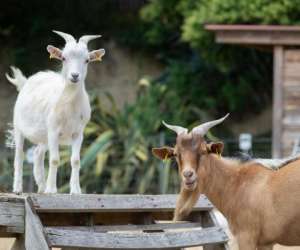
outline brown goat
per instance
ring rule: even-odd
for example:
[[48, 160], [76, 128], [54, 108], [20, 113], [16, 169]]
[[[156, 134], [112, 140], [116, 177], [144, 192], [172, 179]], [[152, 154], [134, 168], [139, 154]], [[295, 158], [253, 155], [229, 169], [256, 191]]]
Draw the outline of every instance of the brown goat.
[[289, 246], [300, 245], [300, 159], [290, 163], [276, 171], [269, 169], [257, 162], [253, 161], [242, 163], [237, 160], [223, 158], [219, 155], [223, 149], [223, 143], [207, 143], [203, 138], [208, 129], [224, 120], [225, 118], [205, 124], [195, 128], [189, 134], [185, 128], [163, 124], [178, 133], [175, 147], [153, 148], [153, 154], [160, 159], [175, 157], [177, 161], [182, 182], [181, 189], [175, 211], [174, 220], [181, 220], [188, 215], [199, 197], [200, 193], [205, 194], [217, 209], [221, 211], [228, 221], [231, 230], [237, 240], [240, 250], [271, 250], [276, 243]]

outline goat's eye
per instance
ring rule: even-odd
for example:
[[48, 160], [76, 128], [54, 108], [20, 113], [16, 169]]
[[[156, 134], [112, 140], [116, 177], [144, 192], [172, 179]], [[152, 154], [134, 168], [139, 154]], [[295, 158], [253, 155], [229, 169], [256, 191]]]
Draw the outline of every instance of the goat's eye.
[[62, 57], [62, 61], [65, 61], [66, 60], [65, 57]]
[[85, 63], [89, 63], [89, 59], [86, 59]]

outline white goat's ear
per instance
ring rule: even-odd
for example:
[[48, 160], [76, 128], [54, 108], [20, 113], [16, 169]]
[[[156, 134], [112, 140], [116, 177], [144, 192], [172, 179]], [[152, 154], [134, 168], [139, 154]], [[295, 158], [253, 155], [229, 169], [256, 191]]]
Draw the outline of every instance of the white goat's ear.
[[95, 61], [102, 61], [102, 57], [105, 55], [105, 51], [104, 49], [100, 49], [98, 50], [94, 50], [90, 52], [89, 51], [89, 56], [90, 62]]
[[62, 60], [62, 51], [59, 49], [51, 45], [48, 45], [47, 47], [47, 51], [48, 51], [50, 55], [50, 59], [54, 58], [60, 60]]

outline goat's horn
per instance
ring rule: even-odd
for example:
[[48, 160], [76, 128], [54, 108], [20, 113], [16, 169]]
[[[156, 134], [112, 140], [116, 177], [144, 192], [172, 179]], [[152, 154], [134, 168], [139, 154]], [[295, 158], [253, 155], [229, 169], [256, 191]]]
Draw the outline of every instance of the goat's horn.
[[81, 42], [87, 45], [89, 41], [90, 41], [94, 39], [99, 38], [102, 36], [100, 35], [86, 35], [82, 36], [79, 40], [79, 42]]
[[208, 122], [207, 122], [196, 127], [192, 129], [192, 133], [193, 133], [203, 136], [207, 133], [209, 129], [223, 122], [229, 115], [229, 114], [230, 113], [226, 114], [223, 118], [216, 120]]
[[184, 128], [185, 127], [170, 125], [168, 124], [164, 121], [162, 121], [163, 125], [177, 133], [177, 135], [184, 133], [187, 133], [188, 131], [188, 129]]
[[66, 43], [71, 42], [76, 42], [76, 40], [72, 35], [62, 32], [54, 30], [52, 31], [57, 34], [63, 38], [65, 39]]

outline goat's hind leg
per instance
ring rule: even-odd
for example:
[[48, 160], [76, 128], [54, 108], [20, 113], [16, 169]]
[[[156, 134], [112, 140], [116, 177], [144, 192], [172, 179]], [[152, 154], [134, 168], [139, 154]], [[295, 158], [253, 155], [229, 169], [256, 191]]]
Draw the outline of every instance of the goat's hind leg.
[[239, 248], [239, 250], [256, 250], [257, 248], [256, 240], [253, 237], [250, 233], [244, 232], [236, 236]]
[[34, 153], [34, 159], [33, 170], [35, 181], [38, 186], [38, 193], [43, 193], [45, 190], [46, 186], [45, 179], [44, 162], [45, 158], [45, 154], [47, 150], [47, 146], [43, 144], [40, 144], [36, 146]]
[[23, 190], [23, 165], [24, 155], [23, 150], [24, 142], [24, 138], [20, 131], [19, 130], [15, 128], [14, 131], [15, 150], [14, 163], [14, 177], [13, 188], [13, 192], [17, 193], [21, 193]]

